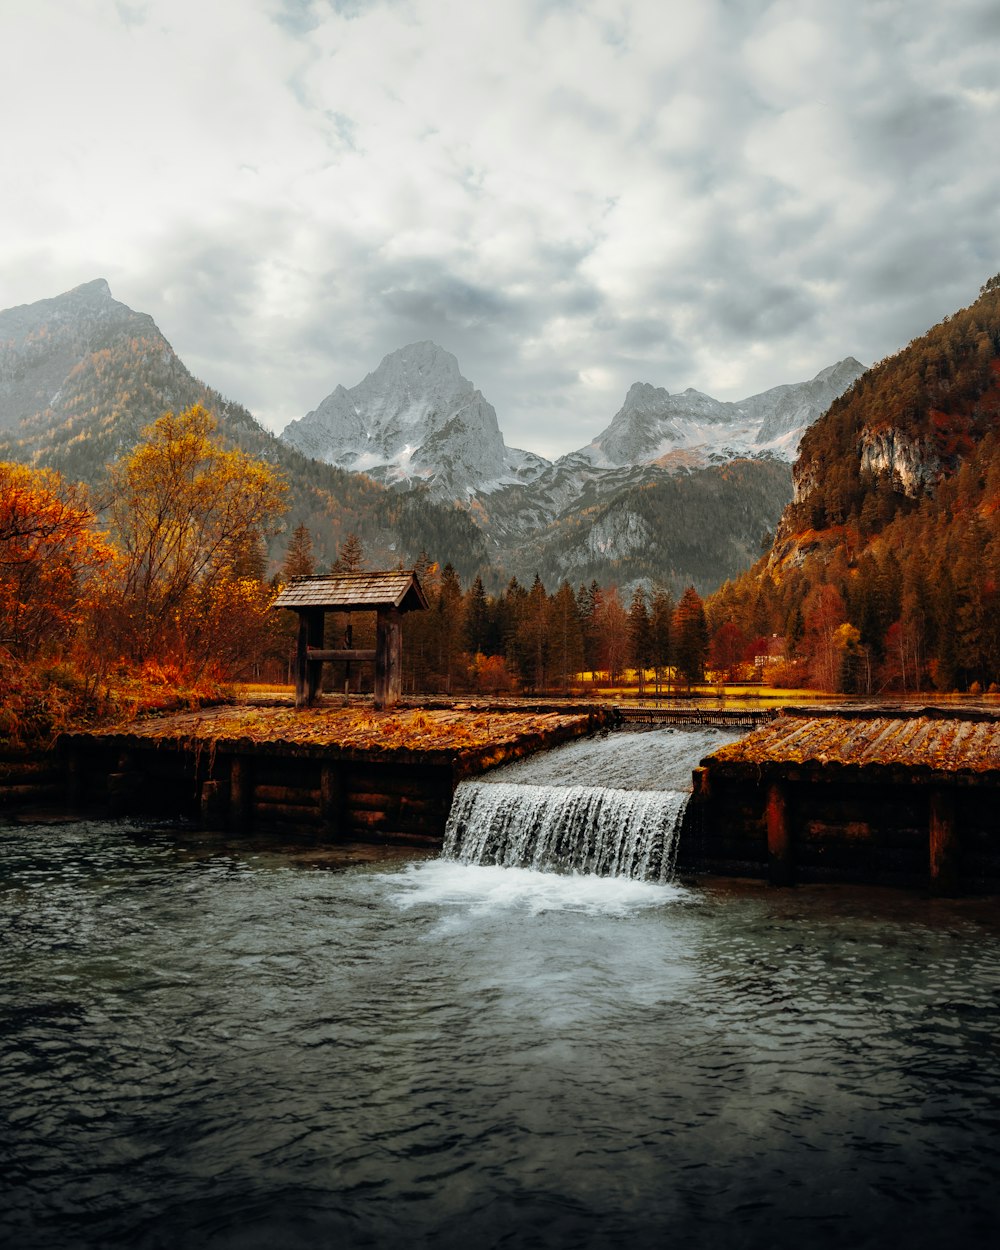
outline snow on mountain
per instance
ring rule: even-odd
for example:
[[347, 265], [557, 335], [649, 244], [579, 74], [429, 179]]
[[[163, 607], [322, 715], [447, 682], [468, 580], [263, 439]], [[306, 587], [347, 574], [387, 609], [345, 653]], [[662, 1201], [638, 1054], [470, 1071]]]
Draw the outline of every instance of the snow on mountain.
[[427, 340], [409, 345], [387, 355], [376, 369], [350, 390], [339, 385], [314, 411], [287, 426], [280, 437], [304, 454], [352, 471], [363, 472], [383, 482], [415, 485], [426, 482], [437, 496], [461, 498], [532, 480], [550, 463], [539, 456], [505, 446], [494, 408], [460, 371], [456, 357]]
[[662, 467], [684, 469], [749, 456], [769, 455], [793, 462], [801, 435], [865, 370], [859, 362], [849, 357], [821, 371], [810, 381], [779, 386], [735, 403], [720, 401], [692, 389], [676, 395], [647, 383], [633, 383], [612, 423], [587, 446], [562, 459], [570, 463], [586, 460], [592, 467], [619, 468], [625, 465], [657, 464]]

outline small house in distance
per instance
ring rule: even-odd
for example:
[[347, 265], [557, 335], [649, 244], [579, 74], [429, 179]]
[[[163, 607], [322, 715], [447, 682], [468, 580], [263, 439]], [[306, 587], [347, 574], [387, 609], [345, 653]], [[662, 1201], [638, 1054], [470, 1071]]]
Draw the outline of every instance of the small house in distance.
[[[401, 688], [402, 633], [401, 620], [404, 612], [428, 609], [428, 603], [414, 571], [390, 571], [305, 576], [293, 579], [278, 596], [272, 607], [295, 611], [299, 618], [295, 673], [295, 707], [311, 706], [319, 689], [323, 662], [375, 663], [374, 700], [376, 709], [392, 707], [398, 702]], [[363, 611], [376, 613], [376, 646], [374, 650], [354, 649], [349, 645], [338, 649], [324, 649], [325, 614], [329, 611], [344, 613]]]

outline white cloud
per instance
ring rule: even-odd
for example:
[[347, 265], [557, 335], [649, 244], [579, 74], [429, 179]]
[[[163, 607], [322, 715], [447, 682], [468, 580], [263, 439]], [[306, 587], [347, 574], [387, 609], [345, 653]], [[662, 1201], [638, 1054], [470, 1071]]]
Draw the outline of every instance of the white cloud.
[[551, 453], [581, 445], [606, 423], [635, 379], [732, 398], [810, 374], [847, 353], [874, 360], [970, 298], [998, 264], [995, 65], [1000, 29], [991, 3], [869, 0], [730, 3], [725, 0], [507, 0], [500, 6], [450, 0], [82, 0], [8, 0], [0, 12], [0, 100], [5, 126], [5, 194], [0, 201], [0, 306], [39, 299], [102, 275], [120, 299], [153, 315], [191, 369], [278, 427], [312, 407], [338, 382], [353, 384], [387, 351], [415, 338], [436, 337], [496, 406], [509, 442]]

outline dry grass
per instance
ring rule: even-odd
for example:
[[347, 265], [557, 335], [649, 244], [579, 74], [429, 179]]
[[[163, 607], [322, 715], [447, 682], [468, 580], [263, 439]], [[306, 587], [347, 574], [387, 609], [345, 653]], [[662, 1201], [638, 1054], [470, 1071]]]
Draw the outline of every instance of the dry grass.
[[477, 749], [512, 743], [528, 735], [577, 724], [580, 715], [507, 712], [480, 713], [435, 709], [401, 709], [380, 712], [364, 707], [352, 707], [295, 709], [280, 707], [227, 706], [190, 711], [115, 727], [101, 732], [128, 733], [151, 740], [187, 738], [208, 743], [242, 740], [325, 746], [364, 751], [413, 751]]

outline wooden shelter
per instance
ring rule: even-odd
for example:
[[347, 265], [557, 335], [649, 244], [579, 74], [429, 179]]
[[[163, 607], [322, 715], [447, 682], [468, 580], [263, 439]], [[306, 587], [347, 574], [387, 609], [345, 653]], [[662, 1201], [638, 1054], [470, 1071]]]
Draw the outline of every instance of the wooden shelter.
[[[375, 663], [374, 706], [379, 709], [395, 706], [400, 697], [402, 648], [401, 620], [404, 612], [428, 609], [428, 603], [414, 571], [396, 571], [321, 575], [294, 578], [280, 593], [272, 607], [295, 611], [299, 618], [295, 673], [295, 706], [311, 706], [319, 689], [323, 663], [337, 661]], [[347, 613], [358, 611], [376, 611], [376, 646], [374, 650], [355, 649], [350, 645], [350, 628], [347, 647], [330, 649], [324, 647], [325, 616], [328, 611]]]

